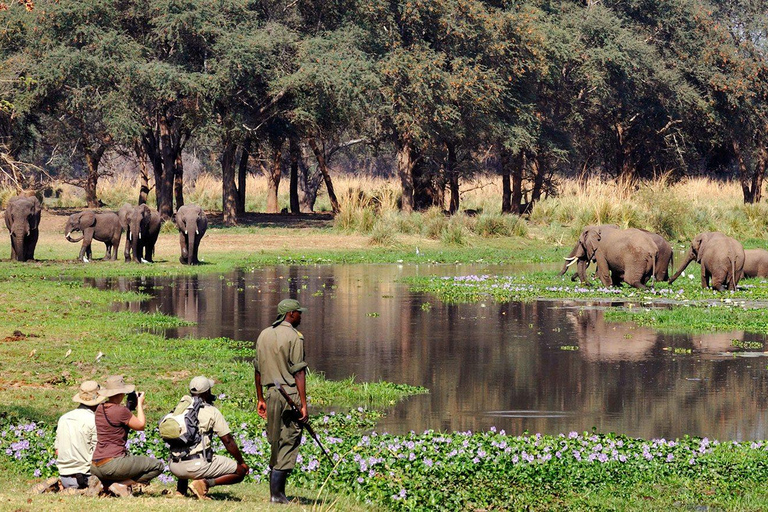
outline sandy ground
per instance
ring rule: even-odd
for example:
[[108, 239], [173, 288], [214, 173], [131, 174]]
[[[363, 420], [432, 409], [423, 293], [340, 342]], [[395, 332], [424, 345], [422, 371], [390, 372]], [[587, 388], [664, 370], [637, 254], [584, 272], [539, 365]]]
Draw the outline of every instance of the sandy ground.
[[[209, 228], [201, 243], [200, 255], [205, 261], [206, 255], [234, 251], [242, 252], [246, 251], [261, 252], [314, 250], [361, 249], [370, 247], [367, 236], [352, 234], [343, 234], [332, 230], [333, 220], [331, 214], [312, 214], [292, 215], [248, 213], [240, 221], [236, 229], [223, 228], [220, 214], [209, 215]], [[68, 242], [64, 237], [64, 229], [68, 216], [82, 210], [70, 209], [45, 209], [41, 215], [40, 234], [35, 255], [37, 259], [77, 259], [81, 244]], [[163, 225], [155, 250], [156, 261], [177, 260], [180, 255], [179, 236], [174, 226]], [[3, 227], [4, 236], [0, 241], [0, 259], [8, 259], [10, 255], [10, 243], [7, 230]], [[94, 240], [92, 248], [94, 258], [102, 258], [105, 253], [105, 244]], [[125, 241], [123, 237], [117, 256], [122, 258]]]

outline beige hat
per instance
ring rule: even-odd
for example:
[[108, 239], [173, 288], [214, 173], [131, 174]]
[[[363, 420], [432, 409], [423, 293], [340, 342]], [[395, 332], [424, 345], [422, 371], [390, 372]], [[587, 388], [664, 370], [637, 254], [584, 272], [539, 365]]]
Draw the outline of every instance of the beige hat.
[[205, 392], [210, 390], [214, 384], [214, 381], [204, 376], [195, 376], [190, 382], [189, 389], [191, 393], [196, 394], [201, 394]]
[[90, 406], [97, 405], [103, 401], [104, 401], [105, 397], [99, 395], [100, 385], [95, 381], [89, 380], [82, 383], [79, 388], [79, 392], [74, 396], [72, 400], [79, 403]]
[[117, 375], [115, 376], [109, 376], [106, 380], [104, 385], [98, 392], [100, 396], [106, 397], [110, 397], [121, 393], [125, 394], [133, 392], [135, 389], [134, 385], [125, 383], [122, 375]]

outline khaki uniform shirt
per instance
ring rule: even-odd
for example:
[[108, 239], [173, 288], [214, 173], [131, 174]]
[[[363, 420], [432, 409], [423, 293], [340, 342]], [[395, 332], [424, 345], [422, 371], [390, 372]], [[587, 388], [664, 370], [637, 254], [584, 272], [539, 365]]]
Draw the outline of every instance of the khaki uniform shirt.
[[304, 359], [304, 336], [288, 322], [284, 321], [275, 327], [268, 327], [261, 332], [257, 340], [256, 355], [253, 362], [255, 368], [261, 375], [261, 381], [263, 385], [273, 385], [276, 380], [282, 385], [295, 386], [295, 380], [294, 375], [308, 366]]
[[94, 412], [85, 406], [81, 406], [64, 414], [58, 421], [55, 442], [55, 447], [58, 451], [57, 464], [60, 475], [67, 476], [80, 473], [89, 475], [92, 457], [97, 443], [97, 436]]
[[[205, 403], [198, 413], [199, 430], [201, 434], [202, 438], [201, 442], [190, 450], [189, 455], [197, 454], [205, 450], [210, 451], [211, 434], [221, 437], [231, 433], [231, 430], [222, 414], [215, 406]], [[177, 457], [179, 453], [172, 453]]]

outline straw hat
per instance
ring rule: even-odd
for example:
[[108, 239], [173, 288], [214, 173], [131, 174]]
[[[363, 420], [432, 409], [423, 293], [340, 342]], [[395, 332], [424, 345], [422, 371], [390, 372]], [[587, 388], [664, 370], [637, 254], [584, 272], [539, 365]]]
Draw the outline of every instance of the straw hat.
[[73, 397], [73, 401], [89, 406], [93, 406], [97, 405], [103, 401], [105, 397], [99, 395], [100, 385], [95, 381], [90, 380], [82, 382], [79, 388], [79, 392]]
[[121, 393], [125, 394], [133, 392], [135, 389], [134, 385], [125, 383], [122, 375], [116, 375], [114, 376], [109, 376], [106, 380], [104, 385], [98, 392], [99, 395], [103, 397], [111, 397]]

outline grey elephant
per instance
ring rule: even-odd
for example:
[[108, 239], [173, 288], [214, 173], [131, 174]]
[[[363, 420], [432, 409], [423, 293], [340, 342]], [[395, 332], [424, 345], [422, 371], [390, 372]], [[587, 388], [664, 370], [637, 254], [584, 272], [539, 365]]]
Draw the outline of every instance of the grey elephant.
[[586, 262], [595, 261], [597, 265], [597, 276], [604, 286], [619, 286], [622, 281], [638, 289], [647, 289], [646, 283], [656, 274], [656, 267], [658, 259], [658, 248], [649, 234], [641, 230], [634, 228], [622, 230], [611, 227], [605, 228], [593, 227], [584, 230], [580, 236], [579, 241], [586, 256]]
[[745, 251], [745, 259], [743, 269], [743, 277], [768, 277], [768, 252], [764, 249], [750, 249]]
[[[116, 260], [119, 246], [123, 232], [118, 215], [113, 212], [98, 213], [92, 210], [87, 210], [82, 212], [71, 215], [68, 220], [65, 227], [65, 236], [68, 241], [74, 243], [82, 241], [81, 249], [78, 257], [79, 261], [89, 262], [92, 258], [91, 244], [94, 239], [105, 243], [106, 247], [105, 260]], [[82, 233], [81, 238], [73, 238], [72, 233], [78, 231]]]
[[659, 251], [658, 258], [656, 265], [655, 278], [656, 281], [669, 281], [669, 268], [671, 264], [674, 270], [674, 252], [670, 243], [662, 236], [656, 233], [641, 229], [649, 235], [656, 245]]
[[11, 260], [23, 262], [25, 261], [34, 260], [34, 253], [39, 235], [39, 226], [42, 208], [40, 201], [35, 196], [18, 196], [9, 200], [4, 214], [6, 226], [10, 233], [11, 247]]
[[153, 255], [155, 246], [160, 230], [162, 224], [162, 220], [158, 211], [151, 208], [144, 203], [133, 208], [126, 216], [128, 227], [124, 253], [126, 262], [133, 261], [138, 263], [153, 262]]
[[183, 264], [199, 264], [198, 254], [199, 244], [207, 229], [208, 223], [207, 217], [202, 208], [196, 205], [184, 205], [178, 209], [173, 219], [179, 230], [179, 240], [181, 252], [180, 262]]
[[[566, 260], [561, 270], [558, 275], [562, 276], [572, 264], [577, 264], [576, 268], [577, 272], [570, 278], [574, 282], [578, 276], [582, 284], [589, 285], [586, 273], [586, 270], [590, 263], [580, 237], [577, 241], [574, 247], [565, 259]], [[582, 231], [582, 235], [585, 231], [596, 230], [601, 230], [606, 233], [609, 230], [620, 230], [619, 226], [612, 224], [604, 224], [600, 225], [587, 225]]]
[[[655, 281], [667, 281], [669, 277], [669, 267], [673, 262], [673, 249], [670, 243], [660, 235], [644, 229], [639, 230], [649, 235], [659, 250], [654, 277]], [[567, 268], [573, 264], [577, 264], [577, 273], [572, 276], [571, 280], [574, 281], [578, 276], [581, 280], [582, 284], [589, 284], [586, 278], [586, 269], [589, 265], [590, 261], [586, 261], [586, 254], [583, 247], [578, 240], [571, 252], [565, 259], [566, 261], [559, 274], [561, 276], [566, 272]], [[604, 234], [609, 230], [621, 230], [617, 225], [609, 224], [604, 225], [591, 225], [584, 228], [586, 230], [600, 229]]]
[[711, 288], [721, 291], [726, 289], [735, 290], [738, 283], [743, 274], [743, 270], [745, 258], [745, 252], [741, 243], [734, 239], [720, 232], [703, 232], [694, 238], [684, 260], [669, 282], [673, 283], [694, 259], [701, 265], [701, 284], [703, 288], [709, 287], [711, 282]]

